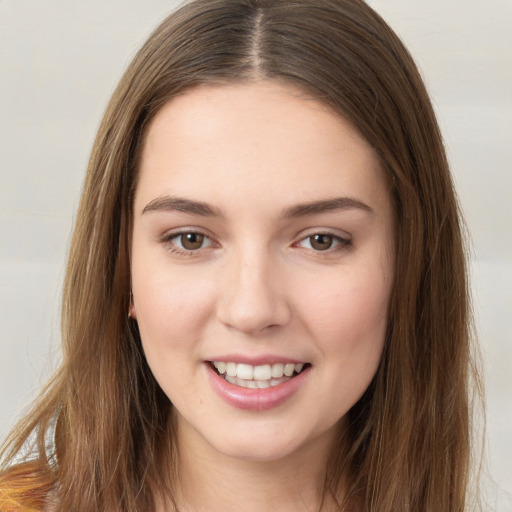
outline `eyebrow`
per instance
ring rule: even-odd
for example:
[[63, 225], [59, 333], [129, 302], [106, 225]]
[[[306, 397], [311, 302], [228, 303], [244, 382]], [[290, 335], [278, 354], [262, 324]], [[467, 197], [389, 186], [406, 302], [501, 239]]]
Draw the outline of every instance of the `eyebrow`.
[[[302, 203], [285, 208], [280, 215], [285, 218], [293, 218], [309, 216], [326, 212], [340, 210], [359, 209], [374, 215], [374, 210], [367, 204], [355, 198], [349, 197], [337, 197], [331, 199]], [[151, 201], [143, 208], [142, 215], [149, 212], [166, 211], [176, 211], [206, 217], [222, 217], [223, 215], [221, 210], [207, 203], [175, 196], [162, 196]]]
[[284, 209], [281, 215], [286, 218], [292, 218], [313, 215], [330, 211], [354, 209], [359, 209], [374, 215], [374, 210], [367, 204], [355, 198], [347, 197], [338, 197], [330, 199], [310, 202], [295, 205]]
[[143, 209], [142, 214], [149, 212], [164, 211], [177, 211], [190, 214], [202, 216], [210, 216], [221, 217], [222, 213], [219, 209], [212, 206], [207, 203], [174, 196], [163, 196], [155, 199], [148, 203]]

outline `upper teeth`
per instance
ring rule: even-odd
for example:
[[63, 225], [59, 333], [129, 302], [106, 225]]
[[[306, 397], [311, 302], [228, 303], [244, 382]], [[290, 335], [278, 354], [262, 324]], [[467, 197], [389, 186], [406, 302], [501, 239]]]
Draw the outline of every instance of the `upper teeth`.
[[295, 371], [298, 373], [302, 370], [304, 365], [301, 363], [296, 364], [292, 363], [278, 363], [271, 365], [269, 364], [254, 366], [247, 364], [230, 362], [214, 361], [213, 364], [221, 375], [226, 373], [230, 377], [235, 377], [246, 380], [269, 380], [273, 378], [280, 378], [284, 376], [291, 377]]

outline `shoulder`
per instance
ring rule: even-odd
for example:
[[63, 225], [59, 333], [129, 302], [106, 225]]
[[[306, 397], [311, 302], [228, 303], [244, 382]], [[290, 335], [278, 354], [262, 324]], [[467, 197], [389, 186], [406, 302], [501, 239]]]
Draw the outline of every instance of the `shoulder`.
[[12, 466], [0, 471], [0, 512], [56, 512], [56, 508], [51, 504], [56, 482], [56, 478], [49, 466], [38, 461], [29, 461]]

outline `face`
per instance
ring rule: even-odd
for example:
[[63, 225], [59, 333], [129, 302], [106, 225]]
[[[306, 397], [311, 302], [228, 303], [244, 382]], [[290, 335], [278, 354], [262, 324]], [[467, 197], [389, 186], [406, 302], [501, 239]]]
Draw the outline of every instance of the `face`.
[[289, 86], [265, 81], [249, 84], [199, 87], [171, 100], [158, 113], [148, 129], [141, 160], [139, 180], [135, 196], [131, 262], [133, 300], [131, 311], [138, 324], [147, 361], [158, 383], [176, 408], [180, 437], [226, 456], [250, 459], [275, 460], [299, 452], [307, 446], [331, 444], [347, 412], [362, 395], [376, 372], [383, 348], [393, 276], [394, 252], [394, 225], [391, 201], [385, 176], [371, 148], [351, 125], [316, 101]]

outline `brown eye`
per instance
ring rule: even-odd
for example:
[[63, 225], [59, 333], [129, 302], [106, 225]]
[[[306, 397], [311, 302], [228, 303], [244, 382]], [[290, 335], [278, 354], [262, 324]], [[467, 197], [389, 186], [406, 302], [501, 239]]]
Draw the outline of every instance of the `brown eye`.
[[202, 254], [203, 250], [214, 247], [215, 245], [214, 241], [209, 237], [201, 232], [193, 231], [183, 231], [180, 233], [172, 233], [163, 237], [162, 242], [167, 249], [173, 254], [180, 256], [190, 256], [200, 254]]
[[184, 233], [179, 236], [179, 241], [181, 246], [186, 250], [191, 250], [191, 251], [199, 249], [202, 247], [206, 237], [200, 233]]
[[326, 234], [317, 234], [310, 237], [309, 238], [311, 246], [314, 250], [322, 251], [330, 249], [333, 245], [334, 240], [334, 236]]
[[305, 237], [298, 242], [296, 246], [307, 249], [311, 251], [319, 253], [321, 252], [325, 252], [329, 254], [348, 247], [351, 245], [351, 240], [334, 234], [320, 232]]

